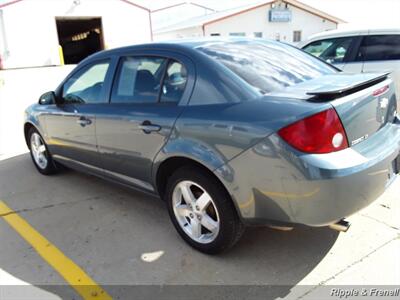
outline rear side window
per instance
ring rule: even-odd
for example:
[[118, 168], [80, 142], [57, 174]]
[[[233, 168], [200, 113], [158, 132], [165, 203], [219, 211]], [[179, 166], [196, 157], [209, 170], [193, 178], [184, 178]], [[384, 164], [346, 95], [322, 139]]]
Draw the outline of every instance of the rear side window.
[[157, 57], [126, 57], [121, 59], [117, 72], [117, 76], [113, 85], [112, 92], [111, 102], [116, 103], [157, 103], [160, 89], [160, 85], [166, 64], [166, 59]]
[[369, 61], [392, 60], [396, 60], [400, 59], [400, 35], [372, 35], [364, 37], [359, 49], [357, 57], [357, 61]]
[[346, 55], [350, 49], [352, 42], [353, 37], [348, 37], [344, 38], [337, 38], [315, 41], [302, 48], [304, 51], [322, 59], [329, 63], [340, 63], [344, 61]]
[[179, 62], [170, 59], [167, 69], [163, 83], [163, 84], [160, 102], [179, 102], [182, 96], [186, 86], [187, 78], [187, 71], [185, 66]]
[[282, 43], [271, 41], [240, 41], [236, 42], [221, 42], [209, 43], [203, 46], [197, 47], [197, 49], [224, 65], [262, 94], [273, 92], [323, 75], [337, 72], [334, 68], [323, 62], [294, 47]]

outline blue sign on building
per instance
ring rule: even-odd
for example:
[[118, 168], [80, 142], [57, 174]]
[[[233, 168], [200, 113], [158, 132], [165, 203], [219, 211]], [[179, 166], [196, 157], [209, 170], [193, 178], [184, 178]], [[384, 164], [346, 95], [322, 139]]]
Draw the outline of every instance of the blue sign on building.
[[292, 18], [292, 12], [288, 9], [272, 9], [270, 10], [269, 11], [269, 22], [290, 22]]

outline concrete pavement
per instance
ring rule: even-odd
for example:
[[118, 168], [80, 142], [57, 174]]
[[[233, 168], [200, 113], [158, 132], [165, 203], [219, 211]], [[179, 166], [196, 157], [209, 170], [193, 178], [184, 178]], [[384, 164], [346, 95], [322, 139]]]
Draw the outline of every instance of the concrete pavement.
[[[40, 82], [45, 82], [44, 78], [56, 78], [51, 69], [40, 74], [36, 73], [5, 75], [1, 72], [6, 84], [0, 87], [1, 125], [2, 156], [0, 156], [0, 199], [9, 206], [109, 292], [115, 298], [125, 299], [131, 293], [128, 286], [147, 287], [153, 285], [193, 290], [193, 298], [202, 294], [193, 285], [225, 286], [227, 290], [215, 290], [227, 299], [237, 299], [238, 294], [227, 297], [237, 285], [246, 285], [266, 287], [262, 295], [285, 299], [321, 299], [320, 292], [325, 286], [338, 285], [400, 285], [400, 279], [400, 179], [396, 180], [383, 196], [366, 209], [349, 218], [353, 225], [348, 232], [339, 234], [327, 228], [314, 228], [300, 227], [287, 233], [266, 228], [248, 228], [237, 246], [227, 253], [217, 256], [208, 256], [195, 251], [182, 241], [170, 222], [164, 205], [160, 200], [91, 176], [72, 171], [66, 171], [54, 176], [42, 176], [35, 169], [26, 150], [22, 134], [22, 116], [23, 108], [30, 102], [36, 101], [41, 92], [52, 88], [45, 86], [39, 91]], [[33, 289], [40, 299], [79, 299], [78, 295], [53, 268], [45, 262], [25, 240], [0, 217], [0, 286], [0, 293], [12, 292], [33, 295], [27, 288]], [[22, 90], [17, 83], [33, 77], [37, 79], [34, 90], [30, 90], [32, 83]], [[18, 288], [6, 286], [14, 283], [27, 285]], [[61, 77], [68, 71], [54, 71]], [[140, 299], [140, 289], [135, 289], [135, 294]]]

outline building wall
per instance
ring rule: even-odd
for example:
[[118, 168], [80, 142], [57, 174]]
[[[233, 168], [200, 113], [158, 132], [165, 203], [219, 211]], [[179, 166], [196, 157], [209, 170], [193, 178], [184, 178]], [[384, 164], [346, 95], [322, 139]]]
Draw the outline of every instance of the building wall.
[[337, 24], [305, 11], [291, 5], [287, 8], [292, 11], [292, 20], [289, 22], [269, 22], [268, 14], [271, 7], [271, 5], [267, 5], [239, 14], [205, 26], [205, 35], [209, 36], [213, 33], [219, 33], [223, 36], [227, 36], [233, 32], [245, 32], [246, 36], [253, 36], [254, 32], [262, 32], [264, 38], [275, 39], [278, 33], [280, 36], [280, 40], [289, 43], [293, 43], [293, 31], [301, 30], [302, 34], [301, 35], [302, 40], [313, 34], [323, 31], [337, 28]]
[[0, 53], [3, 57], [4, 68], [10, 68], [36, 66], [59, 65], [60, 61], [58, 50], [58, 38], [55, 17], [102, 17], [104, 42], [107, 48], [111, 48], [138, 43], [149, 42], [151, 38], [149, 15], [147, 11], [118, 0], [80, 0], [80, 5], [75, 5], [73, 0], [26, 0], [7, 6], [2, 9], [8, 48], [8, 53]]
[[187, 20], [194, 17], [206, 15], [215, 11], [197, 6], [190, 3], [184, 3], [186, 4], [179, 5], [161, 10], [159, 10], [152, 12], [152, 16], [153, 28], [155, 30], [162, 27], [168, 26], [177, 22], [177, 18], [179, 22], [182, 21]]
[[163, 33], [155, 33], [154, 36], [154, 40], [156, 41], [173, 40], [183, 38], [190, 38], [201, 37], [203, 36], [203, 32], [202, 27], [193, 27], [191, 28], [174, 31]]

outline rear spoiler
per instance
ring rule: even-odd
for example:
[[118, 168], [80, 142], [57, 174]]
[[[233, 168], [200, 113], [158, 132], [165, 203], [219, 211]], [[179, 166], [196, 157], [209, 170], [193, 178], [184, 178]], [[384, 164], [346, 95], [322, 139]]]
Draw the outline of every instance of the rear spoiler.
[[307, 93], [307, 95], [314, 96], [308, 100], [315, 101], [327, 101], [342, 97], [359, 91], [367, 88], [385, 80], [386, 80], [390, 72], [387, 72], [373, 77], [363, 81], [359, 81], [342, 88], [338, 89], [330, 89], [332, 90], [321, 88], [317, 89]]

